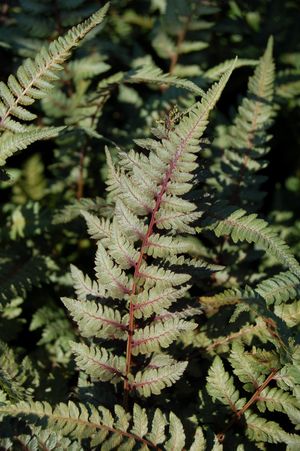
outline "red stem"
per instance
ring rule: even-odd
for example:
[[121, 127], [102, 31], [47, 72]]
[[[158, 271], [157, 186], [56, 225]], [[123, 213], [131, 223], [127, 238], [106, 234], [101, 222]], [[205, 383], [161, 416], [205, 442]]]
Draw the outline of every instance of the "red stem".
[[279, 370], [274, 368], [266, 379], [257, 389], [253, 395], [250, 399], [243, 407], [243, 408], [236, 412], [234, 416], [231, 421], [230, 421], [226, 427], [223, 432], [217, 434], [218, 439], [220, 443], [224, 441], [225, 435], [226, 432], [233, 426], [235, 422], [241, 419], [241, 418], [249, 407], [254, 403], [259, 400], [261, 392], [264, 390], [275, 376]]
[[137, 292], [137, 283], [140, 276], [140, 270], [145, 253], [146, 248], [149, 243], [149, 239], [153, 232], [156, 221], [156, 215], [160, 207], [164, 193], [165, 194], [169, 182], [181, 152], [177, 151], [169, 166], [169, 167], [163, 179], [160, 191], [157, 195], [154, 209], [152, 210], [150, 222], [146, 234], [143, 239], [138, 260], [135, 265], [135, 269], [133, 277], [133, 283], [131, 291], [131, 295], [129, 311], [129, 319], [128, 334], [126, 356], [126, 365], [124, 385], [124, 405], [126, 409], [128, 405], [128, 396], [131, 389], [128, 378], [131, 370], [132, 358], [132, 343], [135, 326], [134, 321], [134, 306], [133, 298]]
[[134, 305], [133, 298], [136, 294], [137, 286], [137, 279], [142, 276], [140, 274], [140, 269], [145, 252], [145, 248], [149, 245], [148, 241], [153, 232], [153, 229], [156, 222], [156, 216], [161, 204], [163, 195], [166, 193], [167, 187], [177, 163], [188, 142], [202, 120], [204, 115], [201, 115], [194, 124], [192, 128], [188, 133], [186, 137], [182, 139], [178, 146], [175, 154], [169, 165], [168, 169], [163, 178], [160, 191], [157, 195], [154, 209], [152, 210], [151, 217], [147, 232], [143, 239], [138, 260], [135, 265], [135, 269], [133, 279], [133, 284], [131, 292], [129, 315], [129, 320], [127, 344], [126, 357], [126, 364], [124, 388], [124, 405], [127, 409], [128, 401], [128, 396], [131, 389], [128, 379], [130, 373], [132, 358], [132, 341], [134, 330]]

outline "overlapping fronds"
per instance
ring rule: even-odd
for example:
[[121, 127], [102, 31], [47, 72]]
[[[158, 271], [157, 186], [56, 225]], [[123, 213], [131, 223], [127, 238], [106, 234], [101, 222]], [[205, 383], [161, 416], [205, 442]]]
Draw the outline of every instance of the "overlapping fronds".
[[7, 84], [1, 81], [0, 88], [0, 94], [1, 98], [0, 107], [0, 116], [1, 114], [0, 128], [10, 130], [14, 132], [27, 131], [20, 121], [32, 121], [36, 116], [28, 111], [26, 107], [34, 103], [36, 99], [42, 99], [53, 86], [53, 81], [57, 79], [56, 72], [62, 69], [62, 64], [70, 55], [71, 50], [79, 45], [79, 43], [86, 35], [91, 30], [103, 20], [108, 8], [108, 3], [105, 6], [81, 24], [74, 27], [63, 37], [60, 37], [49, 45], [48, 49], [43, 48], [37, 55], [34, 60], [28, 59], [18, 68], [16, 76], [10, 75]]
[[[141, 449], [152, 449], [172, 451], [181, 451], [185, 444], [185, 432], [181, 422], [175, 414], [171, 413], [168, 419], [158, 408], [154, 413], [152, 423], [148, 418], [146, 411], [137, 405], [134, 406], [132, 419], [121, 406], [115, 405], [114, 414], [102, 406], [98, 409], [91, 405], [76, 404], [70, 400], [68, 404], [59, 403], [54, 409], [46, 402], [23, 402], [13, 405], [0, 405], [0, 414], [21, 418], [34, 428], [46, 427], [58, 432], [61, 436], [65, 436], [77, 439], [88, 439], [89, 446], [93, 447], [97, 446], [103, 449], [112, 449], [117, 446], [122, 450]], [[205, 448], [197, 448], [196, 440], [192, 449], [201, 450]], [[199, 427], [196, 438], [201, 435]]]
[[28, 357], [18, 362], [12, 349], [8, 347], [2, 340], [0, 343], [0, 361], [1, 365], [0, 374], [0, 393], [1, 403], [2, 398], [12, 402], [17, 402], [21, 400], [30, 399], [33, 390], [30, 386], [36, 376], [31, 366]]
[[[116, 166], [107, 150], [108, 176], [107, 182], [109, 201], [115, 204], [115, 213], [112, 218], [99, 218], [87, 212], [83, 212], [90, 235], [98, 240], [95, 262], [96, 281], [92, 280], [72, 266], [72, 273], [79, 300], [62, 299], [84, 337], [95, 337], [108, 340], [119, 339], [127, 341], [126, 352], [123, 343], [114, 350], [97, 349], [80, 346], [80, 352], [74, 347], [77, 365], [93, 377], [102, 381], [123, 379], [125, 391], [134, 391], [144, 396], [160, 393], [163, 388], [168, 387], [178, 380], [186, 367], [186, 362], [167, 362], [157, 368], [147, 368], [133, 372], [132, 361], [135, 356], [147, 357], [168, 347], [184, 332], [194, 329], [197, 324], [187, 318], [199, 313], [199, 309], [169, 312], [167, 308], [174, 305], [187, 293], [191, 276], [184, 272], [184, 265], [192, 265], [195, 271], [203, 269], [210, 271], [209, 265], [185, 257], [192, 247], [179, 233], [195, 233], [191, 225], [198, 217], [196, 205], [183, 197], [193, 188], [193, 173], [198, 166], [196, 159], [200, 148], [199, 141], [206, 127], [209, 114], [214, 107], [224, 88], [234, 67], [234, 63], [179, 123], [166, 129], [160, 139], [137, 140], [137, 144], [145, 150], [150, 151], [149, 155], [132, 150], [128, 153], [122, 152]], [[125, 370], [119, 356], [121, 351], [125, 354]], [[112, 300], [118, 306], [117, 310], [108, 304]]]
[[215, 358], [209, 370], [207, 380], [207, 391], [212, 398], [219, 401], [227, 406], [233, 413], [233, 418], [224, 430], [228, 430], [234, 423], [240, 421], [244, 416], [245, 424], [246, 434], [253, 442], [280, 443], [284, 443], [288, 445], [299, 446], [300, 440], [299, 435], [286, 432], [277, 422], [269, 421], [255, 413], [254, 409], [257, 407], [258, 411], [263, 412], [267, 409], [272, 412], [284, 412], [289, 416], [292, 423], [296, 423], [299, 416], [299, 409], [300, 405], [299, 400], [295, 394], [277, 387], [268, 387], [268, 383], [272, 380], [276, 380], [278, 369], [274, 368], [274, 364], [279, 367], [280, 363], [275, 354], [269, 351], [260, 351], [256, 354], [254, 347], [252, 353], [245, 353], [244, 348], [238, 345], [234, 345], [229, 360], [232, 366], [235, 376], [244, 384], [243, 388], [248, 392], [253, 392], [252, 396], [248, 401], [240, 395], [235, 385], [235, 377], [231, 376], [229, 372], [225, 371], [223, 363], [219, 356]]
[[247, 287], [244, 289], [233, 288], [235, 289], [228, 289], [223, 292], [213, 296], [204, 296], [200, 297], [200, 301], [203, 305], [212, 306], [218, 308], [224, 305], [230, 305], [245, 301], [250, 301], [260, 296], [265, 300], [268, 305], [275, 304], [284, 304], [289, 300], [295, 299], [299, 294], [299, 289], [300, 283], [298, 277], [288, 271], [286, 272], [282, 272], [272, 277], [267, 278], [261, 282], [254, 288]]
[[245, 210], [237, 210], [232, 213], [226, 214], [222, 210], [217, 212], [215, 216], [223, 217], [220, 220], [214, 221], [210, 228], [218, 236], [230, 236], [235, 244], [240, 241], [245, 241], [249, 243], [253, 243], [264, 250], [269, 254], [275, 257], [279, 262], [285, 266], [294, 274], [298, 277], [300, 274], [300, 268], [299, 264], [293, 255], [291, 250], [287, 245], [268, 224], [266, 221], [257, 217], [257, 214], [253, 214], [247, 215]]
[[1, 293], [0, 298], [2, 306], [18, 296], [24, 297], [27, 290], [30, 290], [34, 286], [39, 286], [47, 277], [47, 258], [38, 255], [29, 257], [27, 256], [19, 256], [15, 255], [15, 262], [9, 262], [9, 252], [8, 254], [0, 256], [1, 268], [2, 268], [1, 281]]
[[[272, 36], [264, 52], [254, 46], [265, 39], [264, 6], [250, 12], [241, 2], [229, 2], [224, 16], [222, 2], [190, 0], [113, 1], [106, 27], [98, 34], [109, 4], [93, 14], [99, 7], [97, 0], [22, 0], [17, 7], [6, 1], [0, 8], [0, 52], [8, 58], [0, 84], [0, 167], [12, 164], [7, 170], [10, 180], [0, 168], [3, 211], [1, 226], [0, 281], [0, 449], [114, 450], [207, 451], [282, 448], [292, 451], [300, 450], [300, 353], [299, 338], [300, 308], [299, 223], [292, 224], [298, 213], [299, 173], [286, 175], [293, 139], [287, 114], [276, 114], [286, 102], [289, 112], [299, 105], [299, 53], [284, 53], [278, 60], [280, 65], [293, 64], [294, 70], [285, 69], [275, 78]], [[259, 216], [269, 157], [270, 126], [288, 156], [283, 167], [270, 168], [270, 191], [262, 210], [268, 222]], [[243, 94], [236, 115], [228, 101]], [[24, 162], [18, 152], [32, 145], [32, 154]], [[279, 47], [275, 38], [275, 56], [285, 44], [281, 30]], [[7, 76], [20, 58], [25, 58], [14, 75]], [[225, 88], [225, 95], [218, 111], [213, 111]], [[243, 54], [243, 36], [252, 42]], [[275, 145], [274, 162], [283, 160]], [[238, 76], [230, 77], [235, 68], [241, 68]], [[78, 49], [71, 62], [67, 61], [72, 51]], [[39, 146], [37, 140], [54, 140]], [[68, 26], [83, 22], [66, 33]], [[268, 30], [278, 7], [276, 2]], [[149, 3], [146, 13], [140, 3]], [[288, 126], [281, 134], [281, 122]]]

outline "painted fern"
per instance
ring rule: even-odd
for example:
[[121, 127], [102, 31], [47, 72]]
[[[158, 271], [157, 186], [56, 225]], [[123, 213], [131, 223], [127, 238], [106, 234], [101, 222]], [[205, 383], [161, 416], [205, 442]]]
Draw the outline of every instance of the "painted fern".
[[64, 35], [53, 41], [48, 48], [44, 47], [39, 51], [34, 59], [26, 59], [24, 63], [17, 69], [16, 75], [10, 75], [7, 82], [0, 81], [0, 165], [2, 166], [6, 163], [6, 159], [15, 153], [19, 150], [24, 149], [37, 140], [53, 138], [59, 134], [63, 129], [63, 127], [38, 127], [34, 126], [28, 127], [26, 123], [34, 120], [38, 116], [28, 110], [28, 106], [32, 105], [36, 100], [42, 99], [48, 95], [58, 77], [56, 73], [62, 70], [64, 62], [70, 57], [71, 53], [80, 43], [85, 36], [96, 26], [102, 22], [110, 4], [106, 5], [81, 24], [75, 26]]
[[[223, 9], [215, 2], [152, 2], [145, 15], [138, 1], [111, 2], [107, 28], [98, 35], [97, 25], [103, 21], [108, 5], [84, 20], [98, 5], [85, 0], [23, 0], [16, 9], [6, 4], [0, 8], [0, 22], [13, 31], [6, 48], [0, 29], [0, 50], [9, 53], [15, 39], [22, 41], [13, 58], [28, 57], [8, 82], [0, 81], [0, 166], [21, 161], [21, 168], [7, 168], [11, 180], [1, 181], [4, 194], [1, 235], [0, 356], [0, 449], [137, 450], [213, 451], [273, 448], [295, 451], [300, 448], [300, 353], [299, 349], [300, 287], [299, 245], [288, 246], [299, 238], [298, 224], [276, 199], [280, 210], [263, 219], [258, 211], [264, 198], [264, 171], [269, 160], [270, 130], [287, 98], [291, 109], [296, 106], [297, 82], [290, 84], [297, 71], [275, 73], [272, 36], [259, 59], [242, 58], [256, 55], [254, 44], [243, 54], [239, 39], [239, 23], [246, 19], [252, 28], [259, 26], [252, 13], [243, 14], [235, 1], [228, 6], [236, 34], [224, 36], [218, 21]], [[228, 121], [227, 98], [241, 94], [240, 78], [230, 76], [237, 68], [242, 74], [254, 67], [233, 122]], [[55, 138], [46, 157], [39, 146], [32, 146], [33, 155], [9, 158], [38, 141]], [[23, 22], [31, 39], [24, 39], [13, 30]], [[264, 40], [265, 32], [245, 33], [248, 39]], [[285, 187], [298, 197], [299, 186], [294, 181]], [[206, 135], [208, 126], [213, 129], [216, 140], [210, 143]], [[40, 37], [47, 37], [48, 41], [62, 35], [43, 49]], [[218, 112], [213, 111], [225, 88], [225, 96]], [[227, 47], [222, 63], [214, 57]], [[65, 29], [77, 22], [85, 20], [64, 35]], [[232, 57], [237, 48], [242, 57], [236, 62]], [[72, 51], [78, 49], [75, 59], [67, 63]], [[298, 55], [284, 55], [278, 64]], [[29, 108], [38, 100], [40, 111]], [[168, 74], [159, 67], [163, 60]], [[217, 29], [221, 42], [213, 37]], [[88, 33], [83, 47], [77, 48]]]
[[[129, 154], [121, 154], [117, 165], [113, 164], [109, 153], [107, 153], [109, 173], [107, 183], [109, 200], [115, 204], [115, 211], [112, 220], [101, 220], [89, 214], [84, 213], [91, 236], [98, 239], [98, 247], [95, 262], [96, 281], [92, 281], [75, 268], [71, 269], [79, 300], [63, 299], [64, 303], [73, 318], [78, 324], [80, 332], [84, 337], [120, 340], [120, 345], [115, 345], [115, 350], [106, 350], [104, 341], [102, 347], [72, 346], [78, 367], [100, 381], [123, 382], [126, 406], [128, 402], [128, 395], [135, 392], [146, 397], [152, 394], [158, 394], [166, 387], [173, 385], [182, 375], [188, 362], [177, 362], [164, 352], [184, 331], [193, 330], [197, 325], [189, 317], [189, 310], [184, 320], [180, 312], [170, 315], [167, 309], [185, 296], [189, 288], [190, 275], [183, 272], [176, 273], [172, 270], [173, 256], [183, 255], [190, 249], [181, 243], [181, 233], [193, 232], [191, 225], [198, 217], [195, 205], [183, 197], [193, 188], [193, 173], [197, 167], [197, 154], [200, 150], [199, 141], [206, 127], [209, 114], [220, 96], [232, 71], [233, 66], [212, 87], [175, 128], [162, 130], [163, 136], [159, 139], [138, 140], [139, 147], [150, 150], [149, 156], [132, 150]], [[137, 356], [142, 356], [138, 367], [134, 360]]]
[[273, 50], [273, 38], [270, 38], [264, 54], [260, 59], [253, 76], [249, 78], [247, 95], [243, 100], [234, 119], [234, 124], [230, 129], [229, 148], [225, 150], [221, 163], [220, 180], [223, 189], [222, 196], [232, 205], [236, 205], [247, 209], [256, 210], [264, 195], [260, 187], [266, 178], [259, 173], [266, 165], [264, 159], [270, 149], [268, 145], [271, 137], [268, 131], [274, 121], [275, 109], [273, 101], [275, 70], [272, 54]]
[[[157, 408], [150, 423], [146, 410], [134, 404], [132, 418], [120, 405], [116, 405], [113, 414], [105, 408], [98, 409], [91, 405], [76, 404], [71, 401], [67, 404], [60, 404], [53, 410], [49, 404], [44, 402], [26, 403], [25, 402], [10, 406], [0, 406], [0, 412], [29, 420], [34, 425], [32, 430], [39, 433], [40, 427], [45, 422], [51, 430], [58, 432], [58, 439], [65, 436], [77, 439], [90, 438], [90, 448], [99, 447], [109, 450], [117, 447], [121, 450], [142, 449], [151, 449], [173, 451], [179, 451], [184, 448], [186, 439], [182, 424], [178, 417], [172, 413], [167, 417]], [[205, 450], [205, 441], [200, 427], [195, 434], [195, 440], [190, 449], [200, 451]]]

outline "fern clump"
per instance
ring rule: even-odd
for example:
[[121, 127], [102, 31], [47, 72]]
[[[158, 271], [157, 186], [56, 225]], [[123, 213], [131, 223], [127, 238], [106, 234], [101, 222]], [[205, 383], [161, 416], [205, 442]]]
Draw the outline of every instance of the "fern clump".
[[295, 127], [299, 102], [299, 34], [295, 3], [256, 2], [255, 8], [232, 0], [226, 7], [218, 2], [137, 0], [112, 1], [97, 11], [97, 2], [84, 0], [23, 0], [18, 3], [3, 2], [0, 8], [0, 56], [6, 61], [0, 81], [0, 167], [2, 197], [0, 269], [0, 448], [4, 450], [115, 450], [214, 451], [260, 449], [298, 450], [300, 446], [300, 367], [299, 326], [300, 322], [299, 209], [299, 162], [293, 153], [299, 144]]

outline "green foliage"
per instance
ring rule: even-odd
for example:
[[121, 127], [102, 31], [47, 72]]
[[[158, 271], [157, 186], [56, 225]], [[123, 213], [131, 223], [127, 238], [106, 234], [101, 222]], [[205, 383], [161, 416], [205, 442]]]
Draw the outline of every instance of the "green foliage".
[[230, 204], [243, 206], [249, 209], [257, 208], [263, 195], [260, 185], [264, 181], [264, 177], [260, 175], [255, 174], [265, 167], [265, 163], [262, 159], [266, 155], [269, 150], [267, 144], [271, 137], [267, 132], [271, 125], [274, 114], [273, 96], [275, 75], [272, 55], [273, 39], [270, 38], [265, 52], [258, 64], [253, 76], [249, 78], [247, 97], [245, 97], [238, 109], [238, 113], [230, 130], [229, 149], [225, 150], [220, 171], [220, 183], [222, 187], [224, 199], [226, 197]]
[[299, 9], [296, 1], [222, 2], [190, 0], [113, 0], [108, 4], [84, 0], [21, 0], [0, 5], [0, 55], [5, 64], [1, 69], [0, 96], [0, 187], [2, 195], [0, 270], [0, 450], [20, 449], [117, 450], [146, 449], [181, 451], [276, 449], [294, 451], [300, 448], [300, 323], [299, 168], [297, 128], [300, 102]]

